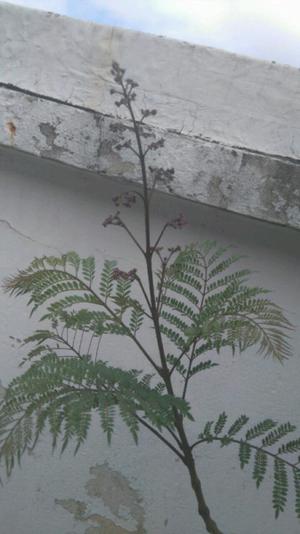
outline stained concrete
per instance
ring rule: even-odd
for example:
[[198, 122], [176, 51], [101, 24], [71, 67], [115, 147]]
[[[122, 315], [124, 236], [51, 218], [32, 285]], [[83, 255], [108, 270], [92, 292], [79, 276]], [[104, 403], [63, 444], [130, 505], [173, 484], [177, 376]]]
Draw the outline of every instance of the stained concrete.
[[116, 153], [112, 146], [113, 136], [109, 129], [110, 124], [120, 120], [125, 124], [128, 118], [124, 110], [115, 108], [109, 90], [114, 85], [110, 71], [112, 60], [117, 60], [139, 84], [137, 107], [157, 108], [158, 114], [147, 121], [151, 132], [167, 140], [160, 162], [175, 168], [176, 178], [173, 184], [159, 183], [158, 188], [171, 194], [230, 211], [300, 229], [300, 113], [298, 104], [300, 93], [300, 73], [297, 69], [236, 55], [222, 51], [140, 33], [73, 20], [65, 17], [0, 3], [0, 13], [3, 29], [0, 38], [0, 106], [1, 113], [0, 143], [43, 157], [49, 158], [106, 175], [112, 179], [139, 181], [138, 163], [130, 152]]

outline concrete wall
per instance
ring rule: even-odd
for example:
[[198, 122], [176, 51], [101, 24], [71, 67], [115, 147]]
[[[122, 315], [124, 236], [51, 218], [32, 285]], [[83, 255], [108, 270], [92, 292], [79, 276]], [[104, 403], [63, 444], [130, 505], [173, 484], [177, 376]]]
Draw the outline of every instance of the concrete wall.
[[[82, 256], [94, 254], [100, 267], [106, 257], [119, 260], [121, 268], [143, 267], [140, 256], [118, 228], [104, 229], [101, 222], [112, 212], [110, 198], [128, 188], [128, 180], [139, 182], [138, 171], [130, 154], [117, 155], [112, 148], [108, 125], [117, 118], [108, 92], [112, 84], [110, 62], [116, 58], [141, 85], [141, 105], [158, 108], [159, 116], [148, 125], [155, 133], [167, 136], [162, 162], [175, 167], [177, 175], [171, 192], [164, 183], [153, 205], [153, 232], [157, 232], [163, 223], [180, 212], [188, 215], [189, 226], [181, 232], [170, 231], [164, 243], [168, 246], [211, 238], [234, 246], [248, 257], [243, 264], [255, 270], [254, 281], [273, 290], [273, 299], [282, 305], [296, 329], [292, 339], [294, 357], [283, 365], [259, 358], [253, 349], [241, 357], [223, 353], [217, 358], [222, 365], [195, 382], [190, 394], [198, 424], [190, 432], [197, 436], [201, 423], [225, 410], [234, 417], [246, 412], [256, 421], [269, 416], [279, 421], [290, 420], [300, 427], [299, 402], [300, 353], [299, 252], [300, 211], [299, 206], [299, 71], [188, 44], [81, 22], [1, 4], [0, 93], [0, 280], [28, 265], [34, 256], [77, 250]], [[142, 431], [138, 448], [119, 421], [110, 449], [96, 423], [88, 441], [73, 459], [72, 451], [52, 456], [47, 434], [0, 491], [1, 533], [26, 534], [131, 534], [204, 534], [184, 468], [150, 435]], [[294, 516], [292, 498], [285, 513], [275, 522], [272, 510], [270, 476], [258, 492], [251, 478], [251, 470], [239, 471], [235, 450], [204, 447], [197, 458], [207, 500], [217, 521], [226, 534], [298, 534], [300, 523]], [[21, 370], [17, 367], [25, 353], [15, 338], [25, 338], [38, 324], [38, 317], [29, 318], [25, 301], [0, 293], [0, 376], [3, 388]], [[104, 346], [104, 358], [127, 367], [147, 368], [132, 346], [110, 340]], [[142, 229], [139, 206], [126, 215], [129, 224], [141, 235]], [[151, 332], [145, 331], [145, 342], [150, 344]]]
[[[176, 178], [172, 184], [171, 193], [192, 200], [250, 216], [300, 229], [300, 151], [299, 70], [203, 47], [126, 30], [102, 26], [0, 3], [0, 16], [3, 29], [0, 36], [0, 105], [2, 120], [0, 126], [0, 142], [32, 153], [103, 173], [110, 177], [138, 180], [138, 171], [131, 153], [118, 154], [112, 147], [109, 125], [116, 112], [109, 90], [113, 83], [110, 71], [112, 60], [117, 60], [140, 85], [138, 105], [157, 109], [159, 113], [148, 122], [150, 128], [167, 139], [163, 161], [176, 167]], [[162, 191], [169, 190], [163, 181], [159, 186]], [[122, 121], [126, 119], [122, 110], [118, 110]]]
[[[119, 423], [110, 448], [95, 424], [94, 431], [75, 459], [70, 451], [60, 459], [58, 454], [52, 456], [47, 434], [33, 454], [25, 458], [22, 469], [16, 469], [10, 481], [1, 488], [1, 531], [17, 534], [89, 533], [141, 534], [143, 527], [148, 534], [180, 534], [185, 531], [192, 534], [205, 532], [197, 517], [194, 501], [184, 469], [152, 436], [142, 432], [139, 447], [135, 446], [124, 427]], [[299, 335], [299, 232], [271, 225], [160, 195], [154, 203], [153, 229], [156, 233], [164, 221], [182, 211], [188, 215], [189, 227], [180, 232], [169, 231], [166, 245], [213, 238], [223, 243], [232, 243], [248, 258], [243, 263], [258, 271], [253, 278], [260, 284], [273, 290], [273, 298], [282, 305], [293, 323], [298, 327], [293, 341], [294, 357], [283, 365], [258, 357], [253, 350], [241, 357], [223, 353], [217, 358], [221, 365], [196, 380], [191, 390], [195, 418], [200, 422], [214, 417], [224, 409], [236, 416], [246, 412], [256, 421], [268, 416], [278, 420], [290, 420], [300, 426], [299, 407], [300, 340]], [[111, 213], [110, 198], [126, 188], [125, 184], [115, 185], [107, 179], [7, 149], [1, 149], [0, 240], [1, 244], [0, 279], [27, 265], [33, 257], [76, 249], [82, 255], [94, 254], [100, 266], [106, 257], [118, 259], [122, 268], [142, 267], [138, 253], [118, 228], [104, 229], [101, 222]], [[271, 490], [269, 478], [258, 492], [251, 478], [251, 469], [240, 472], [235, 451], [211, 446], [202, 450], [197, 459], [209, 503], [226, 534], [249, 534], [254, 532], [268, 534], [299, 533], [299, 522], [294, 517], [292, 497], [287, 512], [275, 522], [271, 505]], [[10, 336], [23, 338], [37, 325], [37, 318], [29, 319], [24, 299], [14, 299], [0, 293], [1, 320], [0, 325], [1, 352], [0, 373], [3, 386], [20, 371], [17, 366], [24, 353]], [[104, 358], [128, 367], [147, 368], [131, 346], [109, 341], [105, 347]], [[141, 214], [138, 207], [126, 215], [128, 223], [141, 235]], [[83, 506], [74, 501], [85, 503], [88, 507], [82, 517], [94, 515], [90, 521], [75, 520]], [[145, 332], [145, 343], [149, 342], [150, 332]], [[194, 436], [198, 430], [197, 426], [190, 431]]]

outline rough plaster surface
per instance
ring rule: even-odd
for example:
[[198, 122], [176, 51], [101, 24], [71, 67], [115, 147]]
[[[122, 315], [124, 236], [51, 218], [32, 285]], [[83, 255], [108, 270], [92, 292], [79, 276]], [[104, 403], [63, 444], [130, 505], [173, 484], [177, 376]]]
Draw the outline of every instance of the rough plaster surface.
[[110, 66], [113, 59], [118, 60], [141, 85], [139, 105], [158, 109], [158, 115], [152, 118], [149, 126], [157, 135], [166, 137], [166, 146], [162, 161], [176, 168], [176, 178], [170, 189], [162, 182], [160, 189], [182, 197], [242, 214], [293, 227], [300, 228], [300, 74], [297, 69], [243, 57], [217, 50], [153, 36], [89, 23], [0, 3], [0, 15], [3, 29], [0, 36], [0, 143], [44, 157], [103, 173], [111, 178], [138, 180], [138, 170], [131, 154], [116, 153], [112, 147], [109, 125], [115, 118], [116, 112], [109, 90], [112, 85]]
[[[185, 470], [168, 451], [148, 433], [142, 431], [138, 448], [118, 419], [110, 448], [105, 441], [96, 418], [89, 439], [74, 459], [72, 447], [62, 456], [51, 453], [50, 440], [46, 433], [33, 454], [25, 458], [21, 469], [16, 469], [11, 480], [1, 488], [1, 533], [30, 534], [137, 534], [137, 529], [148, 534], [206, 534], [196, 514], [196, 508]], [[273, 290], [273, 297], [285, 310], [296, 329], [292, 339], [294, 357], [283, 366], [260, 358], [253, 350], [234, 358], [226, 352], [217, 357], [221, 365], [194, 382], [189, 398], [194, 406], [194, 417], [199, 423], [214, 418], [223, 410], [231, 412], [232, 418], [246, 412], [256, 421], [269, 417], [279, 421], [289, 420], [300, 427], [299, 406], [300, 401], [299, 378], [300, 369], [299, 232], [160, 194], [156, 196], [153, 205], [153, 232], [157, 233], [165, 221], [182, 212], [188, 216], [189, 226], [183, 231], [170, 231], [163, 243], [168, 246], [206, 239], [216, 239], [222, 244], [234, 244], [239, 252], [247, 256], [243, 264], [255, 270], [254, 279], [256, 283]], [[141, 257], [119, 228], [105, 229], [101, 223], [112, 212], [111, 197], [129, 188], [127, 183], [117, 184], [106, 178], [88, 172], [2, 147], [0, 151], [1, 170], [0, 177], [0, 280], [26, 266], [34, 256], [76, 250], [83, 256], [94, 254], [100, 267], [106, 257], [118, 259], [121, 269], [142, 268]], [[300, 525], [294, 514], [291, 495], [287, 512], [275, 521], [271, 505], [270, 479], [257, 491], [251, 477], [251, 468], [240, 471], [236, 450], [208, 446], [197, 453], [197, 464], [200, 470], [207, 499], [215, 516], [226, 534], [298, 534]], [[24, 355], [18, 340], [30, 334], [35, 327], [39, 327], [38, 316], [29, 318], [25, 298], [14, 299], [0, 291], [1, 320], [0, 325], [0, 379], [3, 387], [20, 372], [18, 366]], [[130, 344], [110, 339], [104, 347], [103, 358], [119, 365], [148, 369]], [[127, 224], [142, 238], [141, 211], [138, 205], [126, 213]], [[144, 341], [151, 346], [151, 331], [146, 330]], [[194, 437], [199, 429], [197, 425], [189, 430]]]

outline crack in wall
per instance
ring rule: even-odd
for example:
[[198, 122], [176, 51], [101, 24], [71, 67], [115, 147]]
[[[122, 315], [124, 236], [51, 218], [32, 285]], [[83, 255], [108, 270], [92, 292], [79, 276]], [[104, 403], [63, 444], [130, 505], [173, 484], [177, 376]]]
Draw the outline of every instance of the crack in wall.
[[106, 117], [113, 118], [115, 117], [111, 114], [100, 113], [93, 109], [85, 106], [74, 104], [68, 101], [63, 100], [36, 92], [17, 86], [11, 83], [0, 82], [0, 88], [8, 89], [28, 96], [34, 97], [66, 106], [83, 111], [84, 111]]
[[30, 241], [35, 244], [37, 244], [50, 249], [55, 250], [60, 254], [62, 254], [60, 250], [55, 247], [46, 244], [37, 240], [22, 232], [15, 227], [8, 221], [5, 219], [0, 219], [0, 224], [4, 225], [13, 232], [17, 235], [22, 238]]

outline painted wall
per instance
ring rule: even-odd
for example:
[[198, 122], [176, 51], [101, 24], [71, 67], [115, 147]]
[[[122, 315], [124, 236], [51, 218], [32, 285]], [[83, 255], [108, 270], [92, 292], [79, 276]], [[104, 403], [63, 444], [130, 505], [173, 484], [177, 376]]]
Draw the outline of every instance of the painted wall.
[[[51, 455], [49, 437], [45, 434], [35, 452], [25, 458], [21, 469], [16, 468], [11, 479], [0, 490], [1, 532], [17, 534], [84, 534], [160, 534], [206, 534], [196, 513], [194, 500], [184, 468], [149, 434], [141, 432], [140, 446], [136, 447], [124, 426], [118, 422], [110, 449], [95, 422], [90, 438], [74, 459], [71, 448], [61, 459], [58, 454]], [[205, 421], [226, 409], [233, 417], [245, 412], [258, 421], [266, 416], [283, 421], [290, 420], [300, 427], [299, 403], [300, 399], [299, 379], [300, 371], [299, 233], [295, 230], [272, 225], [159, 194], [154, 201], [153, 228], [156, 233], [165, 220], [181, 212], [188, 214], [189, 226], [183, 231], [170, 231], [166, 241], [168, 245], [213, 238], [222, 243], [233, 244], [247, 257], [244, 263], [257, 271], [254, 278], [258, 283], [273, 290], [273, 297], [286, 311], [297, 328], [293, 339], [294, 357], [283, 366], [261, 358], [252, 350], [240, 357], [224, 353], [218, 357], [222, 365], [195, 381], [190, 393], [196, 420]], [[0, 280], [28, 265], [34, 256], [76, 250], [82, 255], [94, 254], [100, 266], [105, 258], [117, 258], [122, 268], [143, 267], [135, 249], [118, 228], [104, 229], [101, 222], [112, 212], [110, 198], [128, 186], [88, 172], [38, 158], [4, 147], [0, 152], [1, 169], [0, 178]], [[273, 516], [269, 478], [257, 492], [251, 478], [251, 470], [240, 471], [234, 450], [209, 447], [203, 449], [197, 460], [208, 502], [216, 519], [227, 534], [298, 534], [300, 522], [295, 518], [292, 507], [275, 522]], [[29, 319], [25, 299], [12, 299], [0, 292], [1, 327], [0, 376], [4, 387], [19, 372], [18, 365], [24, 355], [14, 337], [23, 338], [38, 324], [37, 318]], [[147, 368], [132, 347], [110, 340], [104, 345], [103, 358], [127, 367]], [[138, 207], [129, 211], [127, 221], [138, 234], [142, 232], [141, 213]], [[145, 342], [150, 344], [150, 332], [145, 332]]]

